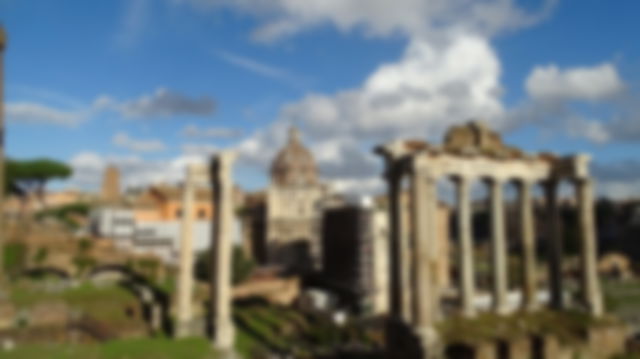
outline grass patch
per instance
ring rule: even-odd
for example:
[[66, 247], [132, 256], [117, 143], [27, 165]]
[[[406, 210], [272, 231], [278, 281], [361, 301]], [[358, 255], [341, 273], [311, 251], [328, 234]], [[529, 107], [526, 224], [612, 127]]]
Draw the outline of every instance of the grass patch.
[[157, 339], [118, 340], [105, 343], [100, 345], [96, 344], [70, 345], [27, 345], [17, 348], [12, 351], [0, 352], [0, 357], [8, 359], [29, 359], [36, 358], [59, 359], [167, 359], [181, 358], [188, 359], [212, 359], [217, 357], [206, 339], [197, 338], [180, 340], [164, 338]]
[[11, 288], [11, 301], [19, 308], [29, 308], [40, 304], [58, 302], [66, 303], [72, 309], [86, 314], [97, 320], [104, 321], [117, 326], [130, 323], [132, 319], [127, 316], [126, 312], [126, 308], [131, 307], [136, 307], [139, 305], [138, 300], [134, 295], [122, 287], [116, 286], [97, 287], [89, 283], [85, 283], [77, 287], [69, 288], [59, 292], [51, 291], [46, 291], [41, 288], [42, 282], [26, 281], [22, 281]]
[[635, 314], [640, 313], [640, 281], [635, 280], [631, 281], [603, 281], [603, 289], [605, 296], [605, 302], [608, 311], [616, 313], [621, 317], [625, 317], [629, 314]]
[[585, 313], [573, 312], [540, 311], [535, 313], [518, 313], [508, 317], [504, 317], [491, 313], [484, 313], [473, 319], [459, 318], [453, 318], [442, 323], [439, 328], [441, 333], [446, 341], [451, 343], [455, 342], [474, 343], [485, 340], [497, 339], [510, 339], [522, 336], [541, 334], [550, 334], [555, 336], [560, 340], [568, 343], [578, 341], [589, 327], [611, 323], [610, 319], [594, 319]]

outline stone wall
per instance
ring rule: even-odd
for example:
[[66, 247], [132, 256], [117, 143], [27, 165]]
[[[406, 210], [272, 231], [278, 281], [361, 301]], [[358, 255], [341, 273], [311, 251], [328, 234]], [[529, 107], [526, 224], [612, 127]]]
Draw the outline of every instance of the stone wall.
[[609, 324], [611, 325], [595, 326], [590, 328], [584, 333], [584, 337], [576, 341], [564, 341], [553, 335], [542, 335], [520, 336], [512, 338], [502, 339], [483, 340], [473, 343], [451, 343], [447, 345], [444, 354], [447, 359], [572, 359], [576, 358], [587, 359], [609, 359], [626, 352], [627, 328], [619, 324]]

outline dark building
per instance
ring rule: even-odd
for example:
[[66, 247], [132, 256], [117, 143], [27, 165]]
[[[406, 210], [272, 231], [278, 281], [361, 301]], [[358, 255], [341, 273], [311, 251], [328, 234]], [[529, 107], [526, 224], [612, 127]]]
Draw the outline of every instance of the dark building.
[[373, 276], [373, 249], [375, 236], [373, 220], [374, 210], [354, 205], [340, 207], [327, 209], [324, 213], [322, 224], [322, 237], [323, 259], [322, 274], [324, 282], [328, 287], [336, 292], [346, 305], [351, 306], [355, 309], [364, 309], [364, 301], [374, 289]]

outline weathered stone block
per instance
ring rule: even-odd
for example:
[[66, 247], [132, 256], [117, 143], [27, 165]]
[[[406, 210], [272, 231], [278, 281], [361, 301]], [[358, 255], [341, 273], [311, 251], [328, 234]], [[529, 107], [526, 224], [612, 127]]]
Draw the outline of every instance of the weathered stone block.
[[532, 359], [532, 345], [531, 341], [529, 337], [519, 337], [511, 339], [507, 342], [507, 357], [511, 359]]
[[485, 341], [478, 343], [475, 347], [475, 359], [494, 359], [498, 358], [498, 347], [495, 342], [489, 341]]
[[15, 324], [17, 312], [15, 306], [8, 302], [0, 302], [0, 330], [12, 328]]
[[597, 327], [593, 327], [588, 330], [587, 335], [587, 347], [589, 348], [590, 358], [597, 359], [605, 359], [624, 353], [627, 336], [627, 328], [622, 325], [609, 325], [611, 326]]

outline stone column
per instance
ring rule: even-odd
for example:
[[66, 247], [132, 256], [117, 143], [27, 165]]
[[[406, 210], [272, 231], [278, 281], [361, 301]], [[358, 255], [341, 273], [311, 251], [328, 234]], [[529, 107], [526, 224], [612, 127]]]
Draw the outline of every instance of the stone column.
[[521, 230], [523, 275], [522, 292], [522, 307], [526, 310], [532, 310], [536, 308], [537, 281], [536, 272], [536, 252], [535, 237], [534, 218], [532, 196], [532, 185], [530, 181], [524, 179], [519, 182], [519, 208]]
[[508, 311], [507, 304], [507, 293], [508, 289], [507, 276], [507, 252], [505, 234], [505, 230], [503, 193], [502, 189], [503, 185], [503, 181], [493, 178], [488, 181], [490, 190], [491, 226], [493, 271], [494, 309], [498, 314], [504, 314]]
[[194, 164], [187, 167], [186, 176], [183, 188], [182, 216], [179, 267], [177, 289], [177, 299], [176, 326], [175, 333], [176, 337], [180, 338], [192, 335], [191, 331], [193, 319], [192, 314], [193, 286], [194, 281], [193, 276], [193, 236], [194, 206], [195, 178], [197, 169]]
[[[4, 30], [0, 25], [0, 189], [4, 189], [5, 185], [5, 164], [4, 145], [5, 141], [4, 120], [4, 50], [5, 52], [7, 38]], [[7, 228], [6, 230], [5, 219], [4, 190], [0, 190], [0, 290], [5, 288], [4, 257], [4, 245], [6, 238]]]
[[459, 286], [461, 309], [463, 315], [467, 317], [471, 317], [475, 316], [476, 312], [474, 305], [475, 287], [473, 258], [474, 254], [474, 250], [472, 232], [472, 218], [470, 200], [469, 179], [464, 177], [459, 177], [455, 180], [457, 192], [457, 217], [459, 246], [458, 250], [459, 254]]
[[412, 277], [413, 283], [413, 314], [412, 321], [413, 327], [421, 342], [424, 350], [431, 352], [436, 350], [437, 334], [434, 328], [437, 312], [436, 307], [439, 303], [440, 297], [435, 284], [433, 244], [436, 240], [436, 230], [437, 200], [436, 179], [418, 169], [411, 175], [411, 195], [413, 215], [412, 225], [413, 253]]
[[412, 318], [411, 311], [411, 294], [410, 271], [411, 263], [409, 243], [406, 228], [404, 228], [405, 206], [405, 201], [403, 201], [402, 184], [403, 173], [398, 169], [392, 167], [387, 175], [389, 187], [389, 199], [390, 237], [389, 248], [391, 276], [390, 287], [391, 313], [394, 317], [402, 319], [406, 323], [410, 323]]
[[549, 263], [550, 302], [549, 306], [554, 309], [563, 309], [564, 305], [562, 295], [562, 268], [563, 246], [560, 218], [560, 213], [557, 196], [558, 186], [557, 180], [550, 180], [544, 183], [547, 211], [547, 251]]
[[579, 223], [581, 240], [581, 260], [583, 281], [582, 286], [582, 298], [589, 311], [592, 315], [597, 317], [602, 316], [604, 311], [602, 298], [597, 269], [597, 248], [594, 217], [594, 211], [592, 181], [589, 179], [581, 179], [576, 182], [576, 188], [578, 204]]
[[234, 329], [232, 319], [231, 272], [234, 219], [234, 207], [232, 173], [232, 169], [235, 153], [225, 151], [215, 155], [211, 162], [211, 178], [213, 190], [213, 204], [214, 212], [213, 233], [211, 247], [212, 268], [211, 273], [211, 309], [213, 332], [213, 343], [216, 348], [226, 353], [233, 353], [234, 337]]

